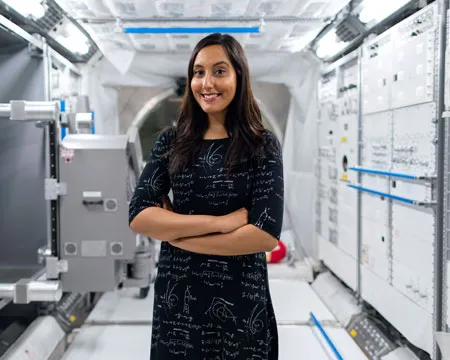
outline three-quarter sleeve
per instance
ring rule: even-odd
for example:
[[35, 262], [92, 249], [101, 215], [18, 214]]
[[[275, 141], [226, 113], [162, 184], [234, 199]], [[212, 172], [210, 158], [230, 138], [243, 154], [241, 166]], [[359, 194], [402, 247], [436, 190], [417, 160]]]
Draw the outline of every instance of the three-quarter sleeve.
[[284, 201], [284, 189], [283, 168], [282, 151], [281, 144], [272, 132], [266, 130], [264, 134], [266, 142], [262, 159], [254, 162], [254, 174], [252, 184], [252, 191], [251, 208], [249, 212], [249, 223], [258, 227], [271, 235], [278, 240], [280, 239], [283, 219]]
[[142, 172], [135, 190], [129, 205], [129, 225], [140, 212], [149, 207], [153, 206], [162, 207], [162, 196], [168, 194], [171, 186], [168, 168], [168, 157], [161, 158], [170, 148], [172, 129], [168, 129], [161, 133], [156, 140], [148, 157], [147, 163]]

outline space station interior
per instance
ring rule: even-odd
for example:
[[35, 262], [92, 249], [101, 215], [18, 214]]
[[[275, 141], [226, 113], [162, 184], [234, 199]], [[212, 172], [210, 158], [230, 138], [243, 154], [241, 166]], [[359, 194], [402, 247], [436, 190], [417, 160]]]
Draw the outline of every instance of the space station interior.
[[450, 360], [450, 159], [450, 25], [449, 0], [239, 0], [146, 1], [142, 0], [0, 0], [0, 360], [56, 360], [149, 359], [155, 289], [161, 241], [131, 231], [128, 221], [129, 205], [160, 129], [175, 124], [185, 93], [188, 61], [195, 44], [210, 32], [229, 33], [240, 42], [248, 59], [253, 93], [261, 110], [264, 126], [278, 138], [283, 149], [284, 185], [284, 213], [280, 244], [267, 255], [268, 273], [279, 338], [279, 360], [364, 359], [395, 360]]

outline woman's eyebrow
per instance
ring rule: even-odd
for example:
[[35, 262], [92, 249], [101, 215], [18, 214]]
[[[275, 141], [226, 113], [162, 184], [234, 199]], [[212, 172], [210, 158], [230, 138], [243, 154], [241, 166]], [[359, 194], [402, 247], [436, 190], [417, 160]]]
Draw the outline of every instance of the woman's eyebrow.
[[[224, 65], [229, 66], [229, 64], [225, 61], [221, 61], [216, 63], [212, 66]], [[203, 68], [204, 66], [200, 64], [196, 64], [195, 63], [194, 68]]]

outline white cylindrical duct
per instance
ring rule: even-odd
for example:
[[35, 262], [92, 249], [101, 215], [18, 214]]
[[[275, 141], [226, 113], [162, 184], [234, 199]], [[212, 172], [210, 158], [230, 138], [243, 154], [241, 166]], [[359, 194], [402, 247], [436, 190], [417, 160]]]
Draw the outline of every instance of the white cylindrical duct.
[[62, 287], [59, 281], [36, 281], [28, 283], [28, 287], [29, 301], [38, 302], [42, 301], [55, 302], [60, 300], [63, 294]]
[[0, 104], [0, 118], [8, 117], [9, 119], [11, 112], [11, 108], [10, 104]]
[[0, 299], [3, 298], [5, 298], [10, 299], [14, 297], [15, 285], [16, 284], [4, 284], [0, 283]]
[[0, 298], [11, 299], [16, 303], [44, 302], [55, 302], [60, 300], [63, 293], [61, 285], [59, 281], [54, 282], [50, 281], [32, 281], [27, 284], [27, 298], [17, 301], [15, 294], [17, 284], [10, 284], [0, 283]]
[[59, 106], [59, 102], [42, 102], [34, 101], [36, 102], [18, 101], [12, 101], [8, 104], [0, 104], [0, 117], [7, 117], [12, 120], [23, 121], [52, 121], [57, 119], [60, 113]]

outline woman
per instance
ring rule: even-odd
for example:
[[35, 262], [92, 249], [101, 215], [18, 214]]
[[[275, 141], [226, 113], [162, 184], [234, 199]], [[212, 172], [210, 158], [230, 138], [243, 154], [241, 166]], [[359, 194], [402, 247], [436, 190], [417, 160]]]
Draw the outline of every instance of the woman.
[[[278, 360], [278, 339], [276, 321], [270, 297], [265, 253], [275, 248], [279, 239], [283, 217], [283, 170], [280, 144], [271, 132], [263, 128], [260, 111], [251, 90], [247, 60], [240, 44], [230, 35], [213, 34], [200, 41], [194, 50], [189, 65], [185, 97], [176, 126], [161, 133], [152, 150], [130, 205], [130, 227], [133, 231], [162, 241], [155, 290], [151, 353], [151, 360], [167, 360], [178, 359], [201, 360], [205, 359]], [[173, 192], [173, 211], [165, 200], [170, 188]]]

